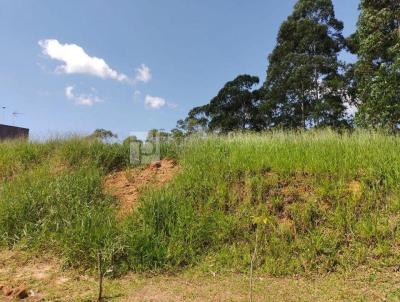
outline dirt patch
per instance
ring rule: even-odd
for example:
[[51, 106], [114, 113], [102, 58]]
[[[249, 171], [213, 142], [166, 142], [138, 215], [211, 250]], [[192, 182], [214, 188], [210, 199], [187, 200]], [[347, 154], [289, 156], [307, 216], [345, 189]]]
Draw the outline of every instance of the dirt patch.
[[[338, 272], [320, 275], [283, 277], [278, 278], [256, 273], [254, 277], [254, 301], [349, 301], [400, 301], [400, 270], [392, 267], [377, 270], [361, 267], [348, 272]], [[248, 274], [221, 274], [191, 271], [174, 275], [160, 275], [152, 276], [130, 273], [118, 278], [106, 278], [104, 282], [104, 295], [108, 298], [104, 301], [124, 301], [128, 302], [157, 301], [165, 302], [174, 301], [202, 302], [207, 301], [249, 301], [249, 285]], [[27, 253], [19, 251], [0, 251], [0, 285], [4, 285], [0, 290], [0, 301], [27, 301], [31, 302], [48, 301], [68, 302], [73, 301], [92, 301], [97, 295], [98, 284], [95, 276], [84, 276], [75, 271], [62, 269], [61, 263], [54, 258], [33, 258]], [[21, 295], [27, 292], [29, 296], [23, 300], [13, 295], [5, 296], [6, 287], [14, 293], [18, 288]], [[37, 276], [39, 270], [48, 271], [44, 276]]]
[[25, 286], [21, 285], [17, 287], [14, 288], [9, 286], [4, 285], [0, 285], [0, 289], [5, 297], [8, 297], [9, 299], [20, 300], [27, 299], [30, 295], [28, 290]]
[[[381, 272], [377, 272], [362, 270], [357, 270], [357, 272], [345, 274], [332, 274], [317, 276], [313, 278], [301, 277], [287, 277], [275, 278], [268, 276], [256, 275], [253, 281], [253, 301], [283, 301], [287, 302], [306, 301], [398, 301], [399, 291], [397, 283], [400, 274], [388, 270]], [[120, 301], [129, 302], [156, 301], [162, 302], [179, 301], [201, 302], [206, 301], [229, 301], [234, 302], [249, 301], [248, 275], [231, 274], [233, 275], [199, 276], [158, 277], [151, 279], [147, 279], [141, 284], [130, 289]], [[375, 281], [368, 281], [373, 277]]]
[[39, 259], [23, 253], [5, 250], [0, 252], [0, 301], [17, 301], [19, 300], [32, 302], [35, 301], [42, 301], [43, 295], [41, 288], [42, 283], [47, 284], [52, 280], [57, 280], [58, 275], [63, 275], [57, 270], [60, 264], [54, 259], [43, 256], [43, 259]]
[[62, 269], [63, 266], [61, 261], [49, 255], [42, 255], [39, 257], [34, 257], [30, 254], [22, 251], [6, 250], [0, 250], [0, 301], [25, 301], [29, 302], [50, 301], [91, 301], [93, 297], [96, 297], [96, 281], [93, 277], [83, 282], [84, 276], [75, 271]]
[[120, 201], [119, 208], [119, 214], [122, 216], [129, 214], [135, 207], [142, 191], [150, 186], [153, 187], [160, 187], [169, 182], [178, 171], [179, 167], [175, 160], [164, 159], [159, 161], [154, 162], [148, 166], [121, 171], [112, 173], [105, 178], [104, 187], [106, 192], [116, 197]]

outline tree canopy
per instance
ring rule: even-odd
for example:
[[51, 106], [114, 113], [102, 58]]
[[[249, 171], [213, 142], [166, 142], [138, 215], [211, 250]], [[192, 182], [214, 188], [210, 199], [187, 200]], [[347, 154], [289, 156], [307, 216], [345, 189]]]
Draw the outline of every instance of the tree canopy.
[[264, 84], [266, 107], [273, 108], [274, 126], [285, 128], [302, 128], [328, 126], [337, 127], [346, 123], [345, 107], [343, 90], [345, 86], [343, 73], [345, 65], [338, 60], [338, 53], [344, 48], [344, 39], [342, 35], [343, 23], [335, 18], [334, 8], [331, 0], [299, 0], [295, 6], [293, 13], [281, 26], [278, 34], [277, 45], [269, 57], [269, 64], [266, 80]]
[[208, 126], [210, 130], [216, 130], [222, 132], [227, 132], [237, 130], [255, 129], [259, 128], [258, 122], [256, 119], [259, 102], [257, 91], [252, 88], [259, 83], [259, 78], [255, 76], [245, 75], [240, 75], [233, 80], [225, 84], [223, 88], [219, 92], [216, 97], [214, 97], [206, 107], [205, 115], [209, 118]]
[[114, 134], [112, 131], [100, 128], [101, 129], [97, 129], [88, 137], [91, 138], [105, 140], [115, 139], [118, 138], [117, 134]]
[[353, 49], [358, 56], [358, 60], [355, 66], [355, 76], [357, 80], [357, 97], [359, 104], [359, 109], [356, 120], [359, 125], [366, 127], [386, 127], [393, 130], [398, 128], [400, 121], [400, 2], [391, 0], [362, 0], [360, 7], [361, 11], [357, 27], [357, 31], [352, 38], [354, 46]]
[[[178, 121], [177, 128], [187, 134], [200, 131], [211, 131], [221, 133], [240, 130], [253, 130], [258, 131], [275, 128], [290, 129], [306, 129], [317, 127], [341, 128], [354, 126], [353, 116], [348, 113], [349, 105], [356, 112], [355, 125], [361, 127], [389, 128], [393, 130], [400, 130], [400, 1], [386, 0], [362, 0], [360, 6], [360, 14], [356, 33], [345, 39], [342, 33], [344, 27], [342, 22], [336, 18], [332, 0], [298, 0], [291, 15], [282, 23], [277, 38], [277, 44], [268, 58], [269, 62], [266, 78], [261, 88], [257, 88], [259, 81], [257, 76], [241, 75], [226, 83], [214, 98], [204, 105], [193, 108], [185, 119]], [[350, 65], [340, 61], [339, 54], [343, 51], [350, 51], [358, 56], [358, 61]]]
[[263, 121], [258, 115], [260, 103], [259, 93], [255, 87], [259, 82], [259, 78], [255, 76], [245, 75], [240, 75], [233, 80], [227, 82], [214, 98], [207, 104], [203, 106], [193, 108], [189, 113], [185, 121], [178, 121], [178, 127], [182, 128], [190, 132], [200, 129], [220, 132], [224, 133], [232, 131], [243, 130], [261, 130]]

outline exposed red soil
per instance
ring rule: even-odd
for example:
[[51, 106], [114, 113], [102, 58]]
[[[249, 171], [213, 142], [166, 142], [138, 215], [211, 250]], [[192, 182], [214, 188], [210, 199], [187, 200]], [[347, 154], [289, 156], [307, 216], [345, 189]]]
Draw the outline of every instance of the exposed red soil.
[[0, 285], [0, 289], [2, 294], [9, 300], [24, 300], [30, 297], [30, 295], [26, 287], [22, 285], [12, 288], [14, 287], [4, 285]]
[[150, 186], [153, 187], [160, 187], [164, 185], [172, 179], [174, 175], [178, 172], [179, 168], [175, 160], [168, 159], [164, 159], [159, 161], [154, 162], [148, 166], [115, 172], [109, 175], [105, 178], [104, 187], [106, 192], [116, 197], [120, 202], [118, 206], [120, 216], [125, 216], [131, 212], [135, 207], [142, 191]]

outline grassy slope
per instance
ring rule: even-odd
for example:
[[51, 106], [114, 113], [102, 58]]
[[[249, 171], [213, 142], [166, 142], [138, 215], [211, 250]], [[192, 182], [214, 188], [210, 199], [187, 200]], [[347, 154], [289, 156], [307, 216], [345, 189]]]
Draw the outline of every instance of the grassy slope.
[[251, 250], [255, 247], [256, 232], [258, 237], [258, 254], [256, 266], [258, 270], [276, 275], [298, 273], [334, 271], [338, 268], [354, 268], [361, 265], [397, 265], [398, 261], [400, 196], [399, 191], [400, 153], [399, 138], [367, 133], [341, 136], [330, 132], [312, 132], [303, 134], [241, 135], [225, 138], [211, 138], [193, 141], [186, 146], [180, 160], [183, 170], [174, 183], [164, 190], [150, 193], [143, 198], [139, 214], [130, 221], [130, 259], [134, 266], [149, 268], [162, 267], [171, 268], [198, 264], [207, 271], [245, 271], [249, 266]]
[[0, 240], [3, 245], [29, 249], [36, 251], [49, 250], [60, 256], [71, 266], [91, 267], [95, 260], [97, 251], [111, 246], [116, 235], [117, 229], [113, 208], [114, 200], [102, 193], [102, 177], [111, 170], [125, 167], [128, 163], [129, 157], [129, 148], [118, 145], [106, 145], [99, 142], [91, 141], [78, 138], [72, 138], [67, 140], [57, 140], [43, 143], [8, 142], [0, 145], [0, 178], [2, 182], [0, 194]]
[[365, 265], [372, 267], [398, 266], [400, 191], [400, 138], [378, 134], [364, 133], [342, 136], [328, 132], [311, 132], [302, 134], [281, 133], [257, 135], [241, 135], [220, 138], [194, 139], [184, 144], [180, 150], [178, 159], [182, 167], [180, 174], [166, 188], [146, 192], [141, 199], [139, 209], [123, 221], [116, 221], [114, 213], [115, 201], [101, 191], [102, 177], [111, 170], [125, 167], [129, 158], [127, 146], [101, 144], [80, 139], [50, 142], [43, 144], [7, 143], [0, 145], [0, 177], [3, 181], [0, 193], [0, 231], [2, 244], [32, 250], [46, 250], [61, 257], [68, 265], [86, 268], [94, 268], [98, 251], [104, 255], [107, 267], [114, 267], [114, 272], [132, 270], [151, 270], [174, 271], [190, 266], [205, 272], [247, 272], [257, 235], [257, 255], [256, 268], [258, 272], [278, 275], [314, 273], [356, 268]]

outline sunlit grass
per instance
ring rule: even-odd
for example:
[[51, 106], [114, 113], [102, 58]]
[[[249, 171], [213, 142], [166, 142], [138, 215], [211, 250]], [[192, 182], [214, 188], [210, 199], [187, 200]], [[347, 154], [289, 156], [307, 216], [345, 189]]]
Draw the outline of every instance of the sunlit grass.
[[115, 200], [102, 192], [102, 177], [114, 169], [123, 169], [129, 165], [129, 146], [109, 144], [78, 138], [51, 141], [43, 143], [9, 142], [0, 144], [0, 232], [2, 245], [10, 247], [53, 251], [73, 266], [94, 267], [97, 253], [102, 253], [107, 260], [107, 265], [118, 271], [133, 270], [176, 270], [190, 266], [213, 271], [247, 271], [257, 235], [258, 243], [257, 270], [277, 275], [355, 268], [360, 265], [379, 266], [397, 265], [399, 261], [400, 181], [400, 138], [379, 133], [364, 131], [340, 134], [328, 131], [312, 131], [299, 133], [280, 132], [257, 134], [236, 134], [225, 136], [194, 137], [177, 146], [173, 143], [162, 145], [163, 156], [177, 157], [181, 171], [165, 188], [148, 190], [142, 195], [138, 210], [122, 221], [115, 218]]
[[312, 271], [330, 271], [339, 268], [350, 268], [365, 264], [393, 264], [398, 261], [399, 187], [400, 152], [399, 138], [376, 133], [362, 132], [342, 135], [327, 131], [316, 132], [293, 133], [238, 134], [227, 137], [213, 137], [192, 139], [184, 146], [180, 159], [182, 171], [173, 184], [164, 190], [150, 193], [144, 197], [139, 212], [131, 220], [132, 229], [127, 232], [131, 238], [130, 253], [135, 264], [146, 268], [175, 267], [200, 264], [204, 269], [242, 271], [248, 268], [252, 249], [255, 243], [255, 232], [260, 233], [258, 269], [275, 274], [300, 273]]

